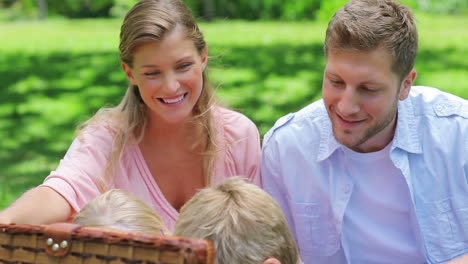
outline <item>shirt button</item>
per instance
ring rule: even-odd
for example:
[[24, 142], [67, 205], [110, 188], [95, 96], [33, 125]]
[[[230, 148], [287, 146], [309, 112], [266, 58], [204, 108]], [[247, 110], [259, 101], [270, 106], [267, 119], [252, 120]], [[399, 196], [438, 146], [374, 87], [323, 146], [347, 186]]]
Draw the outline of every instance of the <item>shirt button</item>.
[[441, 114], [444, 114], [445, 110], [445, 106], [441, 104], [439, 104], [436, 106], [436, 110]]
[[349, 184], [346, 184], [342, 189], [345, 194], [348, 194], [351, 190], [351, 188]]

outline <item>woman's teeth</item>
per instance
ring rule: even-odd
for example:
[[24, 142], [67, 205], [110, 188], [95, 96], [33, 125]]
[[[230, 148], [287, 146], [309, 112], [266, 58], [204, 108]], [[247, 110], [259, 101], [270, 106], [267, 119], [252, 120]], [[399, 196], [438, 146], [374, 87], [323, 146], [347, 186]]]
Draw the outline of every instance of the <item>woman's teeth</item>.
[[166, 99], [162, 98], [162, 100], [164, 103], [171, 104], [179, 102], [184, 98], [185, 94], [182, 95], [176, 98], [172, 99]]

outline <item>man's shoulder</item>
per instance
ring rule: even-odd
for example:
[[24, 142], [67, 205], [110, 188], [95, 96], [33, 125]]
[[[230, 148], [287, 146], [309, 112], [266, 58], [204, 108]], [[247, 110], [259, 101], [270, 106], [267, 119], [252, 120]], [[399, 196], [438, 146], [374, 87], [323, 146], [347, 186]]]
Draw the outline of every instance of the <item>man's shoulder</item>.
[[468, 135], [468, 104], [467, 100], [446, 92], [430, 87], [416, 86], [411, 89], [410, 96], [401, 102], [398, 108], [398, 121], [396, 133], [394, 140], [397, 146], [408, 151], [430, 156], [437, 151], [434, 149], [446, 149], [442, 152], [453, 153], [453, 147], [463, 149], [468, 143], [465, 139]]
[[299, 133], [298, 127], [304, 128], [304, 126], [319, 125], [324, 119], [325, 121], [328, 116], [322, 99], [321, 99], [308, 105], [296, 112], [288, 114], [282, 117], [277, 120], [272, 128], [265, 134], [263, 142], [266, 143], [273, 137], [277, 135], [295, 136]]
[[446, 117], [458, 116], [464, 118], [468, 118], [468, 101], [462, 98], [444, 91], [432, 87], [420, 86], [415, 86], [411, 88], [410, 99], [413, 106], [415, 114], [421, 116], [430, 116], [443, 118]]

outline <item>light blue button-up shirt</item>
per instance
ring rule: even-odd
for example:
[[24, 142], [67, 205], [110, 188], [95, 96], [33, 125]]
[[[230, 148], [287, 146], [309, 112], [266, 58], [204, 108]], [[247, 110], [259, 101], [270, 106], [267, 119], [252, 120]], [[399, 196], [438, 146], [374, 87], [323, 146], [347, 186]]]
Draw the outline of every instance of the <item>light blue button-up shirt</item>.
[[[400, 170], [409, 188], [414, 216], [411, 223], [421, 242], [428, 263], [442, 263], [468, 253], [468, 101], [430, 87], [413, 86], [408, 98], [399, 102], [396, 132], [390, 150], [390, 158], [395, 166]], [[278, 201], [284, 212], [293, 234], [299, 246], [304, 263], [309, 264], [321, 263], [334, 264], [348, 263], [346, 256], [346, 241], [341, 239], [344, 214], [352, 192], [352, 184], [346, 174], [343, 146], [334, 139], [331, 123], [322, 100], [318, 100], [298, 112], [281, 117], [263, 139], [262, 177], [264, 188]]]

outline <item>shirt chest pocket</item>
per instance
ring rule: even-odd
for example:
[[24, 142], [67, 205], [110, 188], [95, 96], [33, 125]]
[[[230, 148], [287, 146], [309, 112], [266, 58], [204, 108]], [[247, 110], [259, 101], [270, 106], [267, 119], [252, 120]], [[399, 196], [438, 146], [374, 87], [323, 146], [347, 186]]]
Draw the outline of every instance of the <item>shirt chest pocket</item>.
[[420, 221], [422, 233], [429, 258], [433, 262], [437, 263], [445, 261], [468, 252], [468, 194], [458, 199], [453, 198], [426, 204], [425, 208], [430, 210], [422, 212], [424, 215]]
[[299, 247], [302, 255], [321, 256], [331, 256], [337, 252], [340, 247], [340, 243], [339, 236], [334, 226], [331, 211], [316, 203], [305, 203], [293, 202], [294, 222], [296, 229], [296, 237], [298, 241]]

